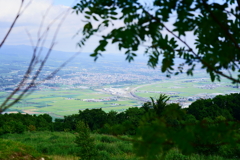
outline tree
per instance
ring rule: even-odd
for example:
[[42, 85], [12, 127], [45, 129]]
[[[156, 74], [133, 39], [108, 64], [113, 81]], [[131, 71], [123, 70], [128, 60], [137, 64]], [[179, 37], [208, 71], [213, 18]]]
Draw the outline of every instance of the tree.
[[235, 94], [225, 95], [219, 95], [215, 97], [212, 99], [200, 99], [192, 103], [187, 109], [188, 113], [194, 115], [197, 120], [201, 120], [204, 118], [210, 117], [210, 118], [214, 119], [219, 116], [223, 116], [224, 117], [228, 120], [234, 119], [235, 120], [239, 120], [239, 112], [240, 108], [239, 103], [240, 94], [238, 93], [233, 93]]
[[[81, 48], [85, 43], [85, 41], [107, 28], [110, 32], [106, 34], [102, 34], [99, 44], [91, 55], [97, 60], [105, 50], [109, 43], [117, 44], [120, 50], [125, 49], [126, 58], [130, 63], [137, 56], [136, 52], [140, 46], [145, 46], [145, 54], [149, 55], [148, 66], [155, 68], [160, 63], [162, 72], [166, 72], [168, 77], [175, 72], [175, 75], [184, 72], [185, 65], [187, 65], [186, 75], [192, 75], [196, 65], [200, 64], [210, 76], [212, 81], [219, 80], [222, 76], [228, 79], [235, 83], [240, 83], [240, 32], [240, 1], [228, 0], [223, 1], [222, 3], [208, 0], [153, 0], [143, 5], [139, 0], [82, 0], [73, 7], [76, 13], [82, 13], [85, 17], [85, 25], [82, 31], [83, 37], [78, 44]], [[194, 44], [192, 45], [184, 39], [188, 37], [189, 33], [194, 35]], [[185, 61], [176, 67], [174, 60], [179, 57]], [[125, 24], [121, 26], [116, 26], [120, 22]], [[159, 62], [162, 55], [162, 62]]]
[[1, 128], [0, 134], [11, 133], [23, 133], [26, 129], [25, 125], [22, 124], [22, 122], [12, 120], [10, 121], [9, 121], [4, 124], [3, 125]]
[[113, 110], [112, 110], [108, 113], [107, 114], [107, 122], [106, 123], [110, 125], [114, 125], [118, 123], [117, 120], [117, 114], [119, 113]]
[[73, 115], [64, 116], [63, 125], [63, 130], [70, 130], [68, 131], [76, 130], [76, 125], [79, 120], [80, 120], [78, 115], [77, 114], [73, 114]]
[[80, 148], [80, 150], [77, 155], [81, 157], [79, 158], [82, 160], [95, 160], [99, 159], [97, 150], [95, 146], [94, 139], [90, 134], [90, 130], [88, 126], [83, 121], [79, 121], [77, 124], [77, 130], [78, 136], [77, 134], [75, 142]]
[[[47, 15], [48, 11], [48, 9], [45, 14], [44, 14], [39, 27], [37, 41], [34, 43], [31, 38], [31, 35], [28, 33], [32, 44], [31, 44], [33, 48], [32, 52], [32, 56], [27, 69], [23, 75], [22, 79], [4, 101], [0, 103], [0, 114], [2, 113], [18, 102], [22, 99], [27, 96], [33, 92], [33, 90], [30, 91], [30, 89], [35, 87], [43, 82], [52, 78], [55, 74], [78, 54], [80, 53], [78, 53], [73, 56], [67, 60], [60, 66], [41, 80], [41, 81], [42, 82], [38, 81], [38, 78], [52, 51], [52, 50], [56, 43], [56, 39], [62, 24], [70, 10], [68, 9], [59, 15], [58, 17], [48, 24], [45, 24], [45, 19]], [[24, 12], [31, 3], [32, 1], [30, 0], [26, 5], [26, 0], [21, 0], [21, 3], [18, 11], [17, 14], [11, 24], [5, 35], [4, 35], [2, 40], [0, 40], [0, 50], [2, 46], [3, 47], [12, 30], [16, 24], [19, 18]], [[46, 39], [47, 38], [51, 28], [53, 24], [57, 24], [57, 29], [53, 32], [53, 36], [50, 39], [49, 49], [45, 52], [47, 53], [42, 53], [42, 48], [45, 43]], [[57, 19], [61, 20], [59, 21], [61, 22], [56, 22]], [[46, 27], [42, 26], [46, 25]]]
[[[100, 36], [99, 44], [91, 55], [96, 60], [100, 57], [110, 43], [118, 45], [119, 50], [125, 51], [126, 58], [130, 63], [137, 56], [137, 52], [141, 46], [145, 47], [145, 54], [149, 56], [148, 65], [154, 68], [161, 64], [161, 71], [167, 74], [167, 76], [176, 75], [184, 72], [188, 75], [193, 75], [194, 71], [198, 65], [210, 75], [212, 81], [220, 81], [223, 77], [232, 81], [232, 83], [240, 83], [240, 5], [240, 1], [228, 0], [218, 2], [207, 0], [153, 0], [143, 4], [138, 0], [82, 0], [73, 7], [77, 14], [82, 13], [85, 17], [84, 21], [85, 25], [82, 31], [83, 37], [78, 43], [79, 47], [84, 46], [86, 41], [95, 35]], [[166, 154], [171, 148], [178, 147], [184, 154], [196, 152], [198, 147], [213, 147], [225, 144], [237, 144], [239, 140], [236, 135], [238, 132], [238, 124], [233, 121], [223, 121], [211, 122], [209, 117], [207, 117], [201, 121], [194, 122], [194, 117], [184, 116], [189, 120], [195, 123], [183, 122], [176, 122], [184, 115], [177, 104], [164, 106], [164, 112], [160, 112], [162, 107], [155, 109], [161, 113], [159, 117], [152, 120], [151, 115], [145, 118], [146, 120], [151, 119], [151, 123], [147, 121], [138, 127], [137, 136], [133, 141], [137, 155], [156, 160], [159, 153]], [[193, 44], [185, 40], [191, 33], [194, 37]], [[176, 58], [181, 58], [183, 63], [176, 65]], [[218, 116], [218, 111], [209, 116]], [[212, 108], [218, 108], [217, 105], [212, 105]], [[152, 105], [158, 106], [157, 103], [152, 102]], [[144, 108], [148, 110], [148, 103]], [[124, 25], [119, 26], [119, 22]], [[238, 111], [238, 107], [234, 106]], [[179, 127], [175, 127], [177, 123]], [[213, 110], [207, 109], [211, 112]]]
[[156, 104], [155, 101], [152, 97], [150, 97], [152, 102], [153, 103], [151, 103], [154, 110], [158, 116], [160, 116], [166, 108], [167, 104], [167, 101], [171, 98], [165, 95], [161, 94], [160, 95], [158, 99], [156, 99]]
[[[227, 120], [223, 115], [222, 117], [220, 107], [215, 113], [211, 110], [219, 106], [212, 106], [210, 100], [204, 101], [197, 101], [199, 105], [195, 104], [194, 108], [195, 114], [191, 115], [179, 106], [179, 104], [166, 104], [168, 97], [161, 95], [158, 99], [154, 100], [148, 104], [149, 108], [145, 115], [142, 117], [135, 136], [132, 141], [134, 145], [134, 150], [137, 156], [143, 157], [145, 159], [164, 159], [167, 154], [173, 149], [176, 148], [183, 154], [189, 155], [190, 154], [195, 153], [207, 155], [225, 155], [221, 153], [221, 148], [233, 153], [227, 155], [232, 158], [238, 155], [234, 148], [239, 145], [239, 122], [237, 121]], [[201, 113], [203, 107], [208, 108], [203, 105], [210, 105], [209, 114], [205, 112]], [[197, 115], [198, 113], [202, 115], [202, 120], [196, 120], [193, 115]], [[154, 109], [161, 107], [161, 113], [158, 109]], [[144, 109], [148, 106], [144, 105]]]
[[79, 110], [79, 119], [87, 124], [92, 131], [95, 130], [102, 128], [107, 121], [107, 115], [101, 108], [99, 109], [87, 109], [83, 111]]

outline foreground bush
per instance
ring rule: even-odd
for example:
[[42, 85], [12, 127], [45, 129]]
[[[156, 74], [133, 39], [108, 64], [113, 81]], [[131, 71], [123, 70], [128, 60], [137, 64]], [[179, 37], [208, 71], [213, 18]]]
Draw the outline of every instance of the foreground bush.
[[[80, 158], [76, 156], [79, 152], [79, 147], [75, 143], [76, 135], [71, 133], [65, 132], [48, 132], [29, 132], [21, 134], [7, 134], [0, 137], [0, 160], [8, 160], [10, 156], [17, 152], [20, 149], [22, 155], [32, 155], [28, 157], [31, 159], [36, 160], [44, 154], [45, 154], [55, 160], [76, 160]], [[129, 139], [129, 136], [121, 136], [121, 139], [114, 136], [99, 134], [89, 134], [94, 139], [94, 143], [100, 157], [105, 160], [146, 160], [143, 158], [135, 156], [133, 148], [133, 145], [131, 141], [121, 140], [124, 139]], [[182, 154], [180, 151], [175, 148], [166, 154], [165, 160], [235, 160], [240, 159], [237, 157], [228, 159], [229, 155], [236, 154], [231, 152], [233, 150], [227, 150], [230, 149], [226, 146], [228, 148], [223, 148], [221, 151], [223, 155], [214, 156], [212, 155], [206, 156], [199, 154], [195, 154], [187, 156]], [[31, 146], [25, 151], [21, 149], [26, 147]], [[156, 156], [155, 159], [160, 159], [160, 156]], [[20, 159], [25, 159], [21, 157]], [[44, 159], [47, 160], [47, 158]]]
[[[40, 153], [45, 154], [54, 159], [60, 160], [59, 156], [66, 159], [70, 156], [77, 157], [74, 159], [78, 159], [77, 156], [79, 153], [80, 149], [75, 142], [76, 138], [76, 133], [62, 132], [53, 132], [42, 131], [38, 132], [26, 132], [22, 134], [7, 134], [0, 136], [0, 138], [9, 139], [7, 140], [17, 141], [32, 147]], [[89, 134], [94, 140], [95, 146], [99, 152], [100, 157], [105, 157], [105, 160], [110, 157], [110, 160], [135, 160], [136, 158], [133, 153], [132, 146], [131, 142], [122, 140], [113, 136], [98, 134]]]
[[30, 160], [39, 160], [43, 158], [45, 159], [43, 160], [49, 160], [49, 158], [45, 156], [38, 152], [34, 149], [33, 148], [23, 144], [22, 143], [9, 140], [4, 139], [0, 139], [0, 159], [3, 160], [12, 160], [10, 159], [19, 160], [27, 159]]
[[90, 136], [90, 131], [89, 127], [83, 122], [81, 121], [77, 123], [77, 134], [75, 142], [78, 146], [80, 148], [78, 153], [76, 154], [81, 157], [81, 160], [93, 160], [98, 159], [98, 153], [95, 146], [94, 139], [94, 138]]

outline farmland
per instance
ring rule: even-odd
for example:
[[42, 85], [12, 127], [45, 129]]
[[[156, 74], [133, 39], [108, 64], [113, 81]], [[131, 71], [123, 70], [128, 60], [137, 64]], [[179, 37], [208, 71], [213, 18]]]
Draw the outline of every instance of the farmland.
[[[35, 114], [48, 113], [53, 116], [56, 117], [60, 116], [73, 114], [78, 113], [78, 110], [83, 110], [89, 108], [103, 108], [103, 110], [108, 111], [112, 110], [121, 111], [130, 107], [136, 106], [139, 104], [135, 101], [124, 98], [117, 98], [117, 100], [111, 100], [113, 95], [103, 93], [95, 91], [88, 89], [79, 89], [63, 90], [50, 90], [36, 91], [24, 99], [11, 108], [11, 111], [19, 111], [24, 113]], [[9, 93], [1, 92], [2, 98]], [[89, 99], [96, 100], [96, 102], [92, 101], [85, 101]]]
[[[6, 112], [17, 112], [33, 114], [38, 114], [47, 113], [54, 117], [62, 117], [65, 115], [76, 114], [80, 110], [95, 108], [101, 108], [107, 112], [113, 110], [120, 112], [130, 107], [139, 107], [151, 97], [156, 98], [161, 94], [165, 94], [171, 97], [170, 102], [175, 103], [179, 103], [182, 107], [186, 107], [199, 98], [212, 98], [217, 95], [222, 94], [227, 94], [240, 92], [239, 86], [234, 85], [225, 79], [221, 79], [221, 83], [219, 82], [212, 83], [206, 73], [199, 67], [196, 69], [193, 77], [188, 76], [184, 73], [180, 75], [169, 78], [158, 70], [151, 69], [146, 66], [146, 57], [138, 57], [135, 62], [130, 64], [124, 61], [124, 56], [113, 54], [108, 54], [110, 55], [93, 64], [93, 60], [87, 55], [76, 59], [57, 73], [53, 78], [45, 81], [40, 85], [34, 86], [34, 92], [28, 96], [23, 98], [18, 103], [6, 110]], [[3, 102], [6, 98], [17, 86], [24, 74], [24, 70], [28, 65], [26, 57], [21, 56], [20, 50], [18, 53], [9, 50], [5, 56], [15, 57], [12, 59], [5, 57], [5, 61], [0, 64], [0, 79], [1, 83], [0, 90], [0, 102]], [[38, 83], [47, 75], [52, 72], [53, 68], [60, 65], [65, 58], [57, 55], [56, 53], [55, 58], [50, 59], [50, 62], [46, 64], [45, 68], [37, 80]], [[14, 97], [9, 100], [13, 101]], [[16, 56], [20, 58], [14, 59]]]
[[[183, 107], [189, 105], [193, 101], [200, 98], [212, 98], [217, 95], [222, 94], [228, 94], [236, 92], [239, 92], [239, 88], [237, 88], [230, 83], [226, 81], [215, 83], [211, 82], [205, 78], [197, 78], [181, 77], [177, 79], [173, 78], [147, 84], [146, 83], [134, 85], [115, 86], [107, 85], [99, 87], [94, 87], [66, 88], [66, 86], [56, 89], [44, 89], [36, 91], [13, 106], [8, 112], [19, 111], [23, 113], [36, 114], [47, 113], [54, 117], [62, 117], [65, 115], [76, 114], [80, 110], [97, 108], [101, 108], [107, 112], [113, 110], [120, 112], [130, 107], [137, 107], [141, 106], [144, 102], [134, 97], [129, 94], [131, 92], [137, 96], [142, 97], [149, 99], [149, 97], [157, 98], [161, 93], [169, 95], [171, 98], [171, 102], [180, 103]], [[0, 92], [1, 102], [6, 97], [9, 92]]]

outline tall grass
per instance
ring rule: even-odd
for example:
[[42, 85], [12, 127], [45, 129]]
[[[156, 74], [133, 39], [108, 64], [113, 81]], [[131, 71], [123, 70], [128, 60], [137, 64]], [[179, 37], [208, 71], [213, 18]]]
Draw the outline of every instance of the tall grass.
[[[35, 150], [39, 153], [45, 154], [49, 157], [54, 160], [77, 160], [80, 158], [75, 155], [78, 153], [79, 149], [75, 143], [74, 143], [76, 136], [75, 134], [66, 132], [48, 132], [34, 132], [33, 133], [27, 132], [23, 134], [7, 134], [0, 137], [0, 140], [2, 140], [1, 138], [10, 140], [20, 142], [25, 145], [31, 146]], [[144, 160], [144, 158], [139, 158], [134, 155], [133, 150], [133, 146], [131, 142], [122, 140], [113, 136], [108, 135], [96, 134], [90, 134], [95, 140], [95, 144], [99, 154], [100, 160]], [[195, 154], [188, 156], [182, 155], [178, 149], [173, 149], [166, 155], [165, 160], [235, 160], [233, 159], [229, 159], [218, 156], [206, 156]], [[4, 147], [0, 142], [0, 149]], [[156, 160], [161, 158], [156, 157]], [[16, 146], [15, 148], [20, 148]], [[1, 154], [1, 149], [0, 152]]]
[[127, 141], [124, 141], [112, 136], [107, 135], [95, 134], [93, 136], [95, 140], [95, 144], [98, 151], [99, 151], [100, 157], [102, 157], [103, 160], [135, 160], [139, 159], [133, 153], [132, 145], [131, 142]]
[[59, 156], [74, 155], [78, 150], [78, 148], [74, 142], [75, 138], [75, 135], [70, 133], [62, 132], [37, 132], [33, 133], [27, 132], [23, 134], [8, 134], [1, 137], [4, 138], [9, 139], [11, 140], [21, 142], [30, 146], [31, 146], [39, 152], [44, 154], [51, 155], [61, 155]]
[[11, 141], [12, 140], [1, 139], [0, 137], [0, 159], [3, 160], [16, 159], [14, 160], [27, 159], [36, 160], [43, 159], [48, 160], [50, 159], [46, 156], [38, 152], [34, 149], [31, 147], [26, 145], [19, 142]]
[[237, 160], [237, 158], [235, 159], [231, 159], [225, 158], [215, 155], [203, 156], [205, 155], [193, 154], [188, 156], [184, 155], [182, 155], [178, 149], [172, 149], [174, 150], [170, 150], [170, 152], [166, 155], [165, 160]]
[[73, 156], [66, 156], [52, 155], [47, 156], [53, 160], [79, 160], [79, 157]]
[[[19, 142], [31, 146], [36, 150], [41, 153], [48, 155], [53, 159], [67, 159], [71, 160], [80, 159], [75, 156], [79, 150], [79, 149], [75, 143], [74, 143], [76, 136], [75, 134], [66, 132], [50, 132], [44, 131], [46, 132], [32, 132], [34, 133], [27, 132], [23, 134], [7, 134], [0, 137], [6, 139], [7, 139]], [[124, 141], [112, 136], [96, 134], [91, 135], [95, 140], [95, 144], [98, 151], [102, 160], [135, 160], [137, 159], [132, 152], [132, 145], [130, 142]]]

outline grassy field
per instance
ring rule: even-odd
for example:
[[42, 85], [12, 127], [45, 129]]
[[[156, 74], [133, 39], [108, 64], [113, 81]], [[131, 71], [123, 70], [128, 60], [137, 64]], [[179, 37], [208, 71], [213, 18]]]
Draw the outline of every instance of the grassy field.
[[26, 159], [37, 160], [42, 159], [49, 160], [49, 158], [43, 154], [42, 154], [38, 152], [34, 149], [31, 147], [24, 144], [20, 143], [19, 142], [0, 138], [0, 159], [3, 160], [15, 159], [18, 160]]
[[[116, 97], [116, 95], [107, 94], [100, 91], [103, 88], [115, 87], [111, 85], [106, 85], [106, 86], [91, 88], [68, 89], [67, 86], [62, 86], [58, 90], [54, 89], [50, 89], [38, 90], [34, 92], [29, 96], [25, 98], [18, 103], [11, 107], [9, 111], [17, 111], [25, 113], [34, 114], [38, 114], [47, 113], [54, 117], [58, 117], [59, 118], [65, 115], [76, 114], [80, 110], [96, 108], [101, 108], [105, 111], [108, 112], [112, 110], [119, 112], [123, 111], [130, 107], [141, 106], [143, 102], [134, 99], [119, 97], [117, 101], [89, 102], [83, 100], [86, 99], [94, 99], [98, 100], [102, 98]], [[160, 93], [164, 93], [171, 96], [171, 100], [175, 101], [179, 98], [198, 97], [204, 96], [208, 96], [220, 94], [228, 94], [232, 92], [240, 92], [240, 88], [233, 88], [231, 83], [227, 79], [222, 79], [222, 82], [211, 83], [207, 77], [206, 79], [206, 74], [201, 73], [197, 73], [194, 78], [181, 75], [172, 77], [171, 79], [167, 79], [153, 83], [147, 84], [143, 82], [142, 84], [116, 86], [116, 88], [125, 88], [129, 87], [129, 90], [136, 88], [135, 94], [138, 96], [147, 98], [151, 97], [158, 98]], [[0, 102], [2, 102], [7, 96], [10, 92], [0, 92]]]
[[[107, 112], [112, 110], [119, 111], [123, 111], [127, 108], [137, 106], [139, 105], [137, 101], [130, 100], [125, 98], [121, 98], [116, 101], [91, 102], [83, 101], [85, 99], [95, 99], [97, 100], [103, 98], [113, 97], [113, 95], [103, 93], [89, 89], [71, 89], [65, 90], [48, 90], [36, 91], [13, 106], [10, 111], [20, 111], [25, 113], [34, 114], [48, 113], [54, 117], [60, 117], [65, 115], [76, 114], [80, 110], [95, 108], [101, 108]], [[0, 92], [0, 101], [3, 101], [5, 97], [10, 93], [6, 92]]]
[[[0, 152], [8, 154], [0, 154], [0, 159], [4, 160], [8, 160], [11, 155], [16, 155], [17, 152], [19, 156], [28, 153], [28, 157], [34, 156], [35, 157], [47, 157], [54, 160], [77, 160], [81, 157], [77, 157], [76, 155], [80, 148], [74, 143], [76, 136], [75, 134], [66, 132], [34, 132], [32, 133], [26, 132], [23, 134], [10, 134], [4, 135], [0, 137]], [[133, 152], [133, 147], [131, 142], [114, 137], [114, 136], [98, 134], [90, 134], [94, 139], [95, 146], [98, 152], [101, 156], [101, 160], [143, 160], [143, 158], [136, 157]], [[227, 160], [232, 160], [218, 156], [206, 156], [195, 154], [188, 156], [182, 155], [177, 149], [173, 149], [166, 155], [165, 160]], [[155, 160], [158, 160], [157, 156]]]
[[[154, 97], [154, 98], [159, 97], [159, 92], [168, 94], [170, 95], [173, 93], [180, 97], [191, 97], [203, 95], [225, 94], [228, 94], [232, 92], [240, 92], [240, 90], [236, 88], [233, 88], [226, 85], [231, 85], [227, 82], [218, 83], [212, 84], [210, 81], [193, 79], [185, 79], [181, 80], [170, 80], [148, 85], [146, 85], [138, 89], [137, 90], [136, 95], [142, 97], [147, 97], [145, 98]], [[158, 92], [158, 93], [151, 93], [153, 92]], [[172, 98], [173, 100], [177, 98]]]
[[[20, 142], [25, 145], [30, 146], [34, 149], [39, 153], [46, 155], [50, 158], [58, 160], [61, 159], [67, 159], [71, 160], [80, 159], [76, 155], [79, 149], [75, 143], [74, 143], [76, 135], [72, 133], [64, 132], [37, 132], [33, 133], [15, 134], [10, 134], [0, 137], [6, 140], [10, 140], [14, 142]], [[95, 144], [97, 149], [101, 155], [104, 160], [135, 160], [137, 159], [132, 152], [132, 145], [130, 142], [121, 140], [112, 136], [96, 134], [92, 134], [92, 136], [95, 140]]]

